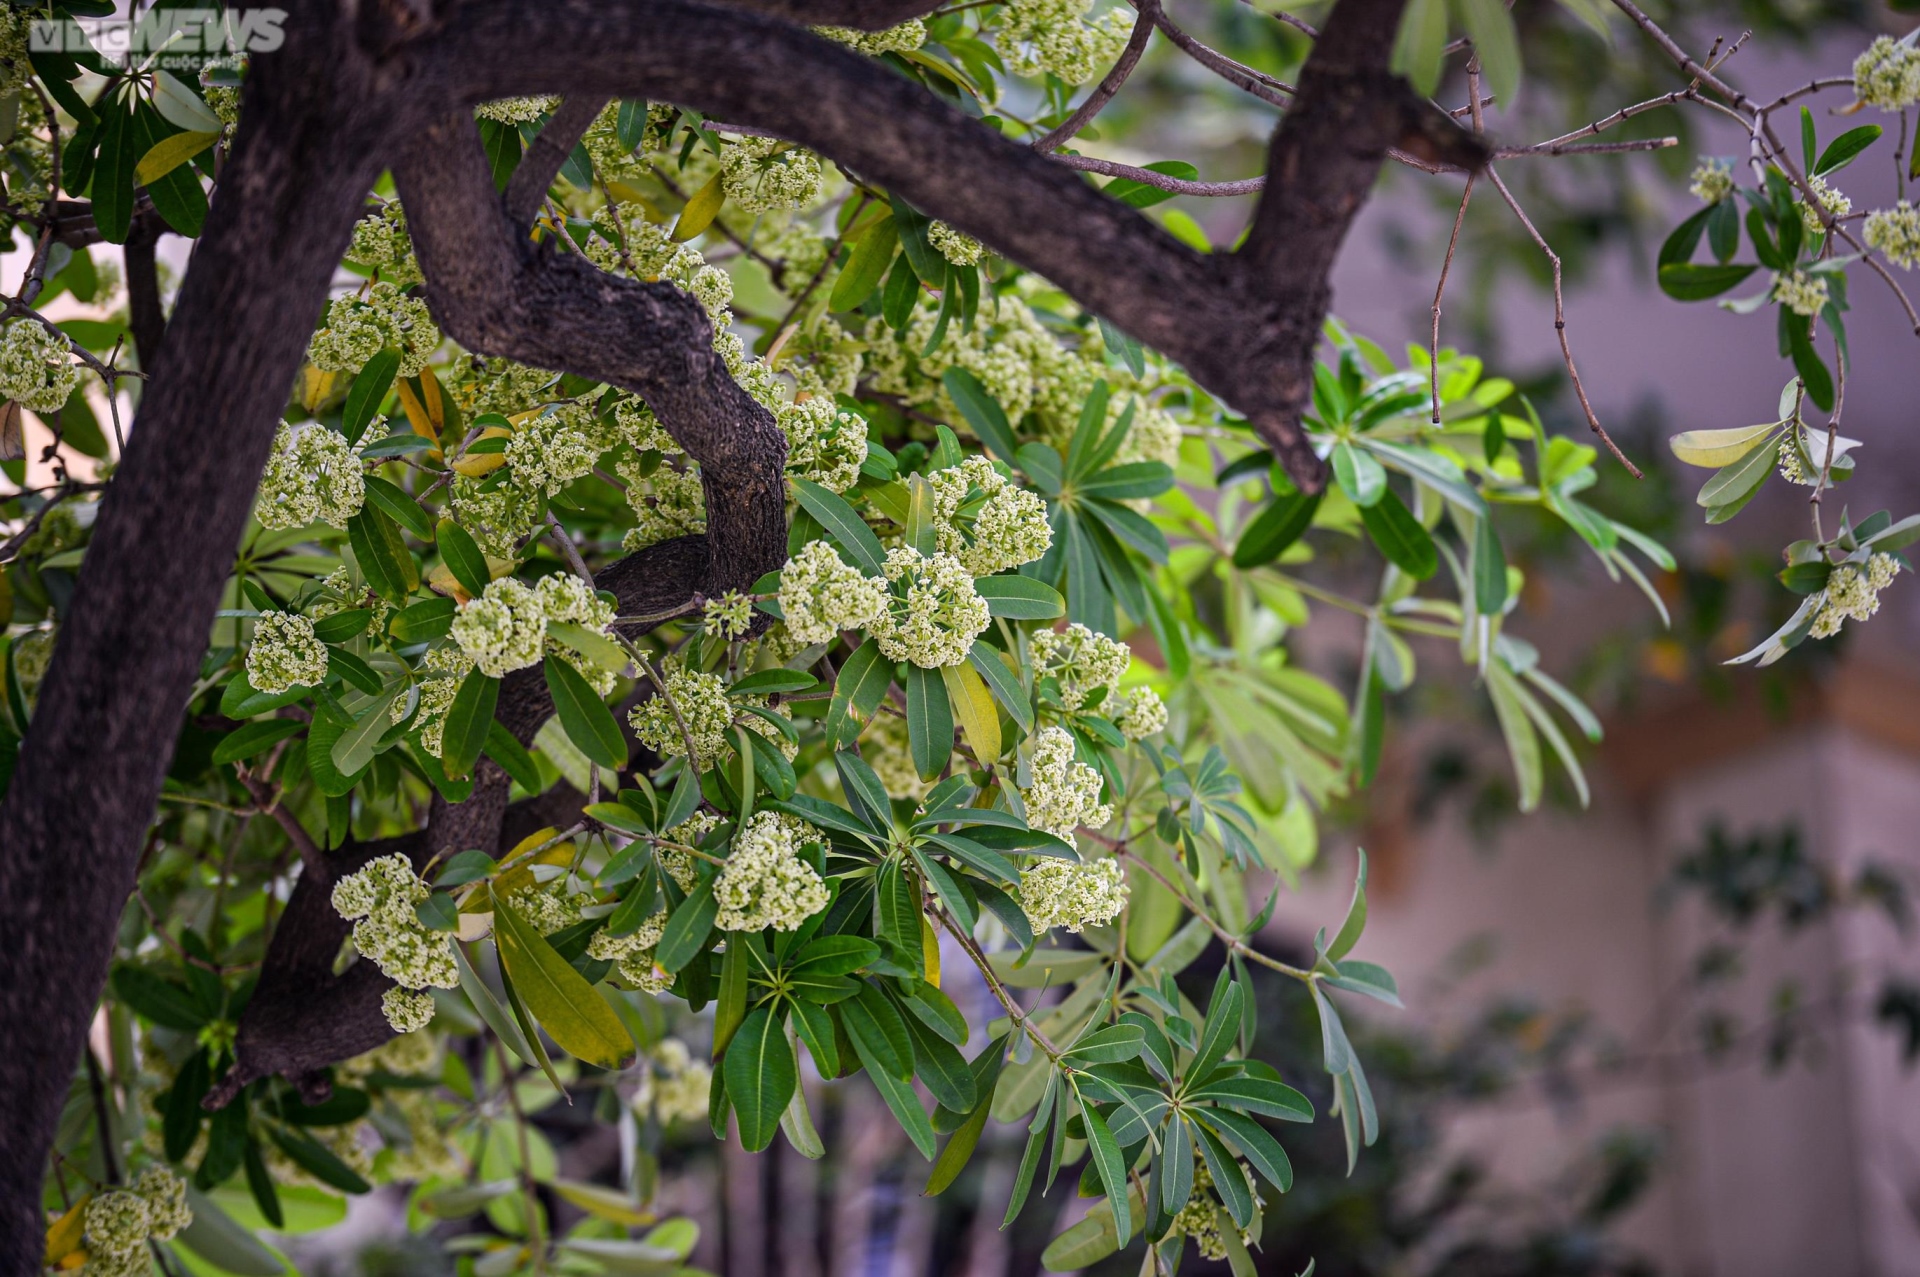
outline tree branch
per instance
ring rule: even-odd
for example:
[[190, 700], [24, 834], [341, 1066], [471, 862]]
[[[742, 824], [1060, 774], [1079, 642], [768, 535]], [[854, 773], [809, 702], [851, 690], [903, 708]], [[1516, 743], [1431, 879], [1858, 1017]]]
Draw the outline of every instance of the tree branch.
[[587, 95], [574, 95], [566, 98], [528, 148], [509, 180], [504, 196], [507, 220], [517, 229], [524, 229], [531, 223], [554, 180], [588, 129], [606, 105], [606, 99]]

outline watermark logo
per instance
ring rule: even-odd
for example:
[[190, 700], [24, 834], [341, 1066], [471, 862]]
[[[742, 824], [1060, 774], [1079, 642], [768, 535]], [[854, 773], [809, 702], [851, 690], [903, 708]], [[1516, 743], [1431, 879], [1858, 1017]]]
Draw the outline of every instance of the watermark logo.
[[158, 56], [164, 65], [196, 63], [232, 52], [264, 53], [276, 51], [284, 42], [287, 10], [276, 8], [214, 10], [173, 8], [147, 11], [135, 17], [33, 19], [29, 32], [29, 50], [36, 53], [94, 53], [111, 62], [127, 65]]

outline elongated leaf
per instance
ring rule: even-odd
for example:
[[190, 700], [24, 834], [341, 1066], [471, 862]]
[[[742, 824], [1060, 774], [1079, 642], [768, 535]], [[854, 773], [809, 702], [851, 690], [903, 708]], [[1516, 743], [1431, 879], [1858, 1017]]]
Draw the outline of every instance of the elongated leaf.
[[443, 519], [439, 522], [437, 541], [442, 558], [455, 579], [470, 597], [477, 597], [483, 593], [491, 579], [491, 573], [484, 555], [470, 534], [452, 520]]
[[1867, 124], [1855, 127], [1835, 138], [1820, 154], [1811, 171], [1815, 175], [1823, 175], [1834, 171], [1850, 162], [1880, 137], [1883, 131], [1880, 125]]
[[504, 900], [494, 898], [496, 944], [515, 991], [547, 1034], [565, 1051], [588, 1063], [613, 1070], [622, 1067], [633, 1055], [633, 1041], [613, 1009], [573, 967]]
[[1114, 1209], [1118, 1247], [1125, 1247], [1131, 1238], [1133, 1225], [1131, 1209], [1127, 1209], [1128, 1182], [1125, 1163], [1111, 1130], [1096, 1108], [1082, 1100], [1081, 1112], [1086, 1128], [1090, 1154], [1109, 1203]]
[[1020, 620], [1053, 619], [1065, 614], [1065, 602], [1057, 591], [1038, 580], [1018, 575], [999, 575], [975, 579], [975, 589], [987, 601], [990, 615]]
[[196, 155], [210, 148], [219, 140], [220, 132], [180, 132], [161, 139], [149, 147], [135, 166], [134, 177], [138, 185], [150, 185], [190, 161]]
[[1672, 437], [1668, 443], [1675, 456], [1685, 464], [1716, 469], [1736, 463], [1764, 443], [1781, 426], [1771, 422], [1751, 426], [1723, 429], [1687, 431]]
[[406, 546], [398, 525], [376, 506], [368, 505], [349, 519], [348, 529], [350, 544], [368, 582], [381, 597], [392, 603], [402, 603], [419, 585], [418, 564]]
[[933, 779], [944, 768], [952, 750], [954, 723], [945, 683], [936, 672], [910, 663], [907, 667], [906, 694], [910, 752], [916, 769], [923, 779]]
[[390, 390], [400, 362], [400, 352], [388, 346], [379, 352], [363, 366], [350, 385], [343, 410], [342, 432], [350, 442], [358, 443]]
[[1481, 615], [1494, 616], [1503, 612], [1508, 596], [1508, 584], [1504, 551], [1489, 514], [1483, 514], [1476, 521], [1472, 560], [1475, 610]]
[[1293, 1184], [1293, 1174], [1290, 1161], [1278, 1141], [1253, 1118], [1226, 1109], [1206, 1109], [1202, 1115], [1204, 1123], [1237, 1149], [1261, 1175], [1282, 1192], [1290, 1191]]
[[1696, 497], [1696, 504], [1709, 509], [1745, 502], [1764, 483], [1776, 465], [1781, 444], [1776, 442], [1753, 450], [1740, 459], [1723, 466], [1703, 485]]
[[1659, 286], [1668, 296], [1681, 301], [1703, 300], [1725, 293], [1743, 282], [1758, 268], [1754, 265], [1702, 265], [1686, 263], [1662, 265], [1657, 274]]
[[574, 666], [562, 657], [549, 654], [544, 661], [545, 678], [561, 723], [570, 741], [594, 762], [611, 770], [618, 770], [627, 762], [627, 748], [614, 715]]
[[704, 883], [696, 886], [674, 910], [667, 922], [665, 930], [655, 952], [656, 961], [664, 970], [677, 973], [702, 951], [711, 932], [718, 908], [712, 883]]
[[976, 435], [993, 455], [1010, 465], [1016, 464], [1016, 444], [1012, 429], [1001, 406], [973, 373], [963, 368], [952, 368], [943, 374], [942, 383]]
[[484, 748], [493, 723], [501, 681], [475, 669], [465, 676], [448, 711], [443, 730], [441, 760], [449, 777], [457, 779], [468, 776]]
[[248, 724], [223, 738], [213, 751], [212, 760], [216, 765], [240, 761], [264, 752], [276, 744], [304, 730], [305, 724], [295, 719], [271, 719]]
[[671, 239], [677, 243], [695, 239], [712, 224], [724, 204], [725, 190], [722, 174], [718, 172], [686, 201], [671, 233]]
[[1309, 495], [1297, 491], [1275, 498], [1244, 530], [1232, 556], [1235, 566], [1245, 569], [1260, 566], [1275, 559], [1305, 532], [1310, 525], [1322, 499], [1319, 494]]
[[728, 1096], [732, 1104], [744, 1149], [759, 1152], [770, 1144], [797, 1086], [797, 1065], [783, 1025], [773, 1017], [768, 1007], [762, 1006], [748, 1014], [726, 1049], [724, 1064]]
[[794, 476], [792, 481], [798, 501], [827, 531], [853, 564], [869, 577], [882, 575], [885, 554], [877, 537], [848, 502], [838, 494], [810, 480]]
[[1501, 107], [1511, 111], [1521, 79], [1521, 56], [1517, 32], [1512, 16], [1503, 0], [1454, 0], [1482, 65], [1488, 84]]
[[839, 672], [829, 706], [826, 725], [829, 742], [837, 748], [851, 744], [884, 698], [894, 676], [893, 664], [882, 657], [877, 642], [869, 637], [848, 659]]
[[969, 653], [968, 663], [981, 676], [996, 700], [1024, 730], [1031, 731], [1034, 724], [1033, 710], [1025, 692], [996, 649], [976, 639]]
[[829, 309], [839, 311], [857, 310], [880, 283], [895, 255], [900, 238], [893, 218], [889, 213], [871, 224], [854, 243], [847, 261], [836, 279], [829, 298]]
[[1394, 492], [1387, 488], [1374, 505], [1360, 508], [1362, 520], [1371, 538], [1384, 557], [1417, 580], [1426, 580], [1434, 575], [1439, 564], [1438, 551], [1430, 535]]
[[941, 667], [941, 673], [952, 708], [964, 735], [977, 760], [983, 765], [989, 764], [1000, 756], [1002, 745], [999, 714], [985, 682], [970, 664]]
[[530, 795], [541, 793], [543, 787], [539, 771], [530, 754], [501, 722], [494, 718], [489, 724], [482, 751], [501, 766], [504, 771]]

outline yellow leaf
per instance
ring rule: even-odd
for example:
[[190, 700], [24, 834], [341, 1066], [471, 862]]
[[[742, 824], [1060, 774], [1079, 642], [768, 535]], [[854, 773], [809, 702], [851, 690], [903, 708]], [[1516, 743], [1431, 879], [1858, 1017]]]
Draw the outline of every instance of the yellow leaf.
[[622, 1068], [633, 1055], [633, 1040], [606, 1000], [496, 891], [495, 900], [495, 942], [514, 989], [530, 1013], [558, 1046], [578, 1059], [608, 1069]]
[[654, 200], [635, 186], [617, 179], [608, 179], [605, 184], [609, 193], [618, 201], [636, 205], [643, 209], [648, 220], [657, 224], [663, 224], [670, 220], [660, 209]]
[[922, 945], [924, 976], [926, 982], [936, 987], [940, 986], [942, 973], [939, 941], [930, 922], [923, 912], [922, 917]]
[[448, 566], [442, 563], [428, 572], [426, 578], [426, 585], [435, 592], [451, 598], [463, 605], [472, 598], [458, 581]]
[[396, 383], [404, 411], [414, 432], [434, 443], [437, 449], [439, 443], [438, 433], [420, 394], [415, 390], [412, 381], [402, 380]]
[[1778, 423], [1767, 423], [1752, 426], [1724, 429], [1689, 431], [1673, 436], [1669, 443], [1675, 456], [1684, 463], [1700, 467], [1717, 469], [1736, 462], [1763, 444], [1770, 434], [1779, 428]]
[[49, 1227], [46, 1236], [46, 1250], [43, 1266], [55, 1266], [78, 1250], [84, 1235], [84, 1211], [91, 1199], [90, 1194], [83, 1197]]
[[555, 1179], [547, 1182], [557, 1195], [590, 1214], [626, 1227], [643, 1227], [653, 1222], [655, 1217], [624, 1194], [600, 1185], [569, 1180]]
[[331, 394], [337, 379], [337, 374], [319, 369], [311, 365], [307, 365], [304, 370], [302, 393], [302, 405], [310, 412], [316, 412]]
[[978, 762], [987, 767], [999, 757], [1002, 750], [1001, 728], [998, 711], [982, 678], [970, 665], [961, 664], [942, 667], [941, 671], [953, 709]]
[[135, 180], [137, 185], [147, 185], [191, 160], [194, 156], [212, 146], [220, 137], [219, 132], [182, 132], [162, 139], [146, 152], [135, 167]]
[[676, 242], [688, 241], [700, 235], [714, 220], [723, 205], [725, 193], [721, 174], [717, 173], [692, 196], [682, 210], [670, 238]]
[[435, 374], [430, 366], [423, 366], [418, 377], [421, 389], [421, 396], [436, 438], [443, 434], [446, 422], [445, 405], [443, 395]]
[[[504, 452], [475, 454], [467, 451], [449, 463], [451, 469], [467, 477], [480, 477], [503, 466], [506, 460]], [[489, 427], [481, 432], [479, 439], [498, 438], [511, 438], [512, 431], [497, 426]]]

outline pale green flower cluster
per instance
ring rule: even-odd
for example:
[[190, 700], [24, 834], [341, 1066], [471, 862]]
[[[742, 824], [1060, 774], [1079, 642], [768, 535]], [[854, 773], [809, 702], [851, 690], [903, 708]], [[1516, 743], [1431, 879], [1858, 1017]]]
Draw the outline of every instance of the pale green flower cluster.
[[798, 856], [802, 844], [820, 841], [819, 832], [810, 825], [783, 813], [764, 810], [755, 813], [736, 837], [725, 866], [715, 883], [715, 896], [720, 905], [714, 924], [724, 931], [758, 931], [770, 926], [779, 931], [792, 931], [828, 905], [830, 893], [816, 871]]
[[192, 1223], [193, 1213], [186, 1199], [186, 1182], [167, 1167], [156, 1165], [143, 1170], [126, 1189], [117, 1189], [95, 1195], [88, 1203], [83, 1216], [87, 1251], [85, 1277], [145, 1274], [151, 1271], [152, 1259], [146, 1243], [170, 1240]]
[[813, 202], [820, 193], [823, 176], [820, 158], [811, 152], [771, 138], [747, 136], [727, 144], [721, 162], [726, 195], [744, 210], [755, 212], [801, 208]]
[[624, 549], [634, 551], [673, 537], [704, 532], [706, 527], [705, 494], [698, 466], [689, 462], [682, 470], [663, 464], [649, 474], [644, 474], [638, 457], [628, 457], [615, 462], [616, 474], [629, 485], [625, 496], [637, 520], [636, 526], [625, 534], [622, 543]]
[[1130, 891], [1121, 865], [1111, 858], [1085, 863], [1050, 857], [1036, 857], [1022, 870], [1019, 892], [1021, 906], [1036, 934], [1062, 925], [1075, 934], [1087, 926], [1106, 925], [1124, 909]]
[[1087, 20], [1093, 0], [1013, 0], [1008, 7], [997, 42], [1012, 74], [1033, 78], [1049, 72], [1071, 85], [1085, 84], [1100, 74], [1119, 56], [1130, 34], [1130, 24], [1119, 10], [1110, 11], [1097, 20]]
[[557, 410], [543, 413], [520, 425], [506, 445], [505, 456], [514, 484], [532, 494], [550, 497], [570, 483], [591, 471], [602, 450], [581, 426], [580, 413]]
[[1129, 646], [1099, 633], [1076, 621], [1063, 630], [1041, 630], [1032, 635], [1032, 652], [1036, 677], [1053, 677], [1059, 685], [1061, 703], [1068, 711], [1076, 711], [1085, 705], [1096, 689], [1105, 689], [1110, 695], [1128, 667], [1131, 657]]
[[1796, 269], [1790, 272], [1776, 273], [1773, 278], [1772, 299], [1784, 305], [1795, 314], [1810, 317], [1818, 314], [1829, 300], [1829, 288], [1827, 280]]
[[712, 1076], [711, 1067], [693, 1059], [685, 1043], [670, 1037], [662, 1040], [651, 1049], [651, 1067], [641, 1071], [641, 1080], [632, 1102], [633, 1109], [644, 1118], [649, 1112], [658, 1124], [665, 1126], [677, 1121], [703, 1119], [708, 1113]]
[[[629, 721], [639, 742], [663, 758], [686, 755], [688, 736], [698, 757], [710, 762], [719, 754], [734, 719], [735, 707], [723, 679], [718, 675], [690, 669], [672, 660], [663, 662], [661, 672], [667, 695], [656, 694], [639, 703], [629, 714]], [[683, 736], [680, 724], [684, 720], [686, 730]]]
[[838, 493], [854, 487], [868, 450], [868, 424], [861, 416], [839, 409], [831, 397], [818, 395], [780, 407], [774, 416], [789, 442], [786, 472], [811, 480]]
[[516, 125], [533, 122], [557, 108], [561, 99], [556, 96], [527, 96], [506, 98], [480, 104], [475, 109], [475, 118], [488, 120], [507, 125]]
[[905, 545], [889, 550], [883, 571], [891, 585], [887, 608], [869, 627], [883, 654], [892, 661], [909, 661], [928, 670], [964, 662], [974, 641], [990, 624], [989, 607], [975, 588], [972, 574], [957, 558], [940, 552], [928, 557]]
[[1102, 779], [1098, 770], [1077, 760], [1074, 738], [1066, 729], [1055, 725], [1041, 728], [1033, 737], [1033, 749], [1029, 765], [1030, 783], [1021, 791], [1028, 826], [1048, 832], [1070, 843], [1076, 843], [1075, 831], [1080, 827], [1101, 828], [1113, 818], [1111, 806], [1100, 801]]
[[[1852, 210], [1852, 203], [1849, 197], [1831, 186], [1821, 176], [1809, 175], [1808, 180], [1809, 185], [1828, 214], [1835, 219], [1846, 216]], [[1819, 213], [1810, 205], [1802, 202], [1797, 205], [1801, 215], [1805, 231], [1808, 235], [1825, 234]]]
[[357, 447], [335, 430], [316, 422], [294, 427], [282, 421], [276, 432], [272, 451], [262, 476], [254, 515], [263, 528], [275, 530], [299, 527], [319, 521], [341, 530], [362, 507], [365, 497], [364, 466]]
[[1911, 42], [1911, 37], [1899, 41], [1881, 35], [1854, 61], [1853, 68], [1856, 96], [1860, 102], [1889, 111], [1897, 111], [1920, 102], [1920, 53]]
[[703, 625], [709, 631], [730, 642], [744, 637], [753, 623], [753, 601], [751, 597], [737, 590], [730, 590], [718, 598], [709, 600], [702, 610]]
[[604, 927], [591, 937], [586, 951], [591, 958], [614, 962], [619, 976], [632, 987], [650, 993], [664, 992], [674, 977], [660, 969], [654, 961], [654, 952], [664, 932], [668, 911], [663, 907], [641, 923], [635, 931], [624, 937], [614, 937]]
[[326, 645], [318, 639], [311, 620], [299, 614], [270, 612], [258, 617], [245, 665], [248, 683], [258, 692], [275, 695], [297, 686], [315, 686], [324, 682], [328, 671], [329, 659]]
[[421, 282], [422, 276], [408, 235], [404, 211], [398, 200], [387, 202], [355, 224], [346, 259], [364, 267], [378, 271], [382, 279], [402, 288]]
[[545, 937], [582, 921], [584, 906], [590, 902], [586, 894], [574, 890], [568, 878], [560, 878], [548, 883], [522, 889], [508, 897], [509, 905], [535, 930]]
[[859, 52], [872, 56], [878, 56], [887, 52], [904, 53], [919, 49], [926, 41], [925, 23], [918, 17], [878, 32], [866, 32], [842, 27], [822, 26], [813, 28], [816, 34], [847, 45]]
[[957, 266], [967, 266], [976, 265], [984, 254], [984, 249], [979, 241], [947, 224], [936, 220], [931, 223], [928, 229], [928, 241], [947, 261]]
[[1110, 697], [1106, 708], [1123, 735], [1130, 740], [1138, 741], [1162, 731], [1168, 723], [1168, 709], [1156, 691], [1152, 687], [1140, 686]]
[[[1221, 1228], [1221, 1218], [1224, 1211], [1214, 1191], [1215, 1183], [1203, 1158], [1196, 1157], [1192, 1194], [1187, 1203], [1175, 1216], [1169, 1231], [1178, 1234], [1183, 1234], [1193, 1241], [1202, 1258], [1216, 1262], [1227, 1259], [1228, 1251]], [[1252, 1230], [1239, 1230], [1243, 1247], [1255, 1243]], [[1253, 1177], [1245, 1173], [1244, 1164], [1237, 1163], [1247, 1183], [1253, 1184]]]
[[636, 396], [625, 394], [616, 399], [612, 408], [612, 416], [621, 441], [628, 444], [637, 451], [653, 451], [668, 455], [679, 454], [682, 450], [665, 429], [651, 409]]
[[536, 407], [543, 402], [560, 374], [499, 358], [490, 359], [469, 355], [457, 362], [453, 382], [457, 401], [469, 415], [496, 413], [511, 418]]
[[[451, 933], [430, 931], [419, 920], [414, 908], [431, 894], [404, 855], [394, 854], [371, 859], [362, 869], [337, 881], [331, 896], [332, 905], [342, 918], [354, 921], [353, 938], [356, 949], [396, 983], [410, 990], [458, 987], [458, 972], [453, 958]], [[390, 1020], [398, 1032], [411, 1032], [422, 1026], [403, 1027]], [[418, 1015], [411, 1006], [406, 1008], [410, 1019]]]
[[845, 563], [827, 541], [818, 538], [803, 547], [783, 568], [778, 598], [787, 629], [795, 640], [805, 645], [829, 642], [842, 630], [862, 630], [875, 622], [888, 610], [887, 586]]
[[369, 286], [364, 300], [351, 296], [336, 298], [330, 303], [323, 323], [310, 339], [308, 359], [317, 369], [354, 375], [385, 347], [392, 347], [400, 353], [399, 377], [418, 375], [441, 343], [441, 334], [425, 302], [402, 292], [395, 284], [383, 281]]
[[546, 629], [549, 622], [577, 624], [603, 634], [615, 618], [615, 610], [576, 575], [556, 571], [531, 586], [507, 576], [490, 582], [481, 597], [468, 603], [454, 619], [450, 635], [476, 667], [493, 678], [538, 663], [547, 650]]
[[1824, 600], [1815, 615], [1810, 633], [1813, 638], [1826, 638], [1838, 633], [1846, 620], [1865, 622], [1878, 612], [1880, 592], [1890, 585], [1900, 569], [1900, 561], [1890, 554], [1873, 554], [1864, 564], [1842, 564], [1831, 571], [1824, 593]]
[[11, 651], [15, 678], [29, 707], [36, 705], [38, 690], [49, 668], [56, 643], [56, 628], [31, 630], [14, 640]]
[[8, 321], [0, 332], [0, 395], [39, 413], [53, 412], [63, 407], [78, 385], [80, 369], [73, 360], [69, 340], [29, 317]]
[[223, 70], [245, 71], [248, 59], [245, 53], [208, 59], [202, 66], [199, 76], [203, 95], [208, 106], [229, 130], [237, 124], [240, 99], [239, 86], [214, 82], [214, 75]]
[[718, 323], [726, 322], [733, 297], [733, 281], [727, 273], [709, 264], [694, 245], [673, 242], [669, 230], [646, 219], [643, 208], [627, 202], [614, 209], [601, 208], [592, 221], [597, 235], [587, 243], [587, 256], [604, 270], [619, 271], [629, 266], [639, 278], [665, 280], [692, 294]]
[[1868, 245], [1878, 251], [1892, 263], [1909, 270], [1920, 260], [1920, 210], [1907, 200], [1901, 200], [1893, 208], [1870, 213], [1865, 220], [1864, 235]]
[[852, 395], [856, 391], [864, 363], [865, 344], [852, 336], [833, 317], [822, 315], [790, 341], [787, 347], [798, 385], [809, 393], [829, 397], [838, 394]]
[[538, 495], [511, 483], [503, 483], [483, 492], [483, 480], [459, 475], [450, 488], [450, 500], [457, 523], [471, 534], [484, 553], [495, 558], [515, 558], [520, 544], [537, 525], [541, 515], [542, 503]]
[[1733, 193], [1735, 184], [1730, 165], [1726, 160], [1716, 157], [1703, 157], [1690, 174], [1689, 192], [1702, 202], [1710, 205], [1719, 203]]
[[1044, 501], [1036, 494], [1011, 484], [989, 458], [977, 454], [966, 457], [959, 465], [935, 471], [930, 477], [934, 497], [939, 551], [957, 557], [974, 576], [987, 576], [1040, 559], [1052, 544], [1052, 534]]
[[[422, 663], [415, 726], [419, 733], [422, 746], [437, 758], [441, 755], [446, 717], [462, 681], [473, 668], [473, 662], [457, 644], [430, 649]], [[404, 710], [404, 700], [397, 700], [393, 710], [397, 714]]]
[[875, 772], [890, 797], [917, 803], [932, 789], [935, 781], [921, 779], [911, 757], [909, 732], [904, 718], [888, 713], [877, 713], [861, 736], [861, 754]]
[[436, 1007], [432, 996], [424, 991], [409, 990], [396, 985], [386, 990], [382, 998], [382, 1011], [395, 1033], [410, 1034], [426, 1027], [434, 1017]]

